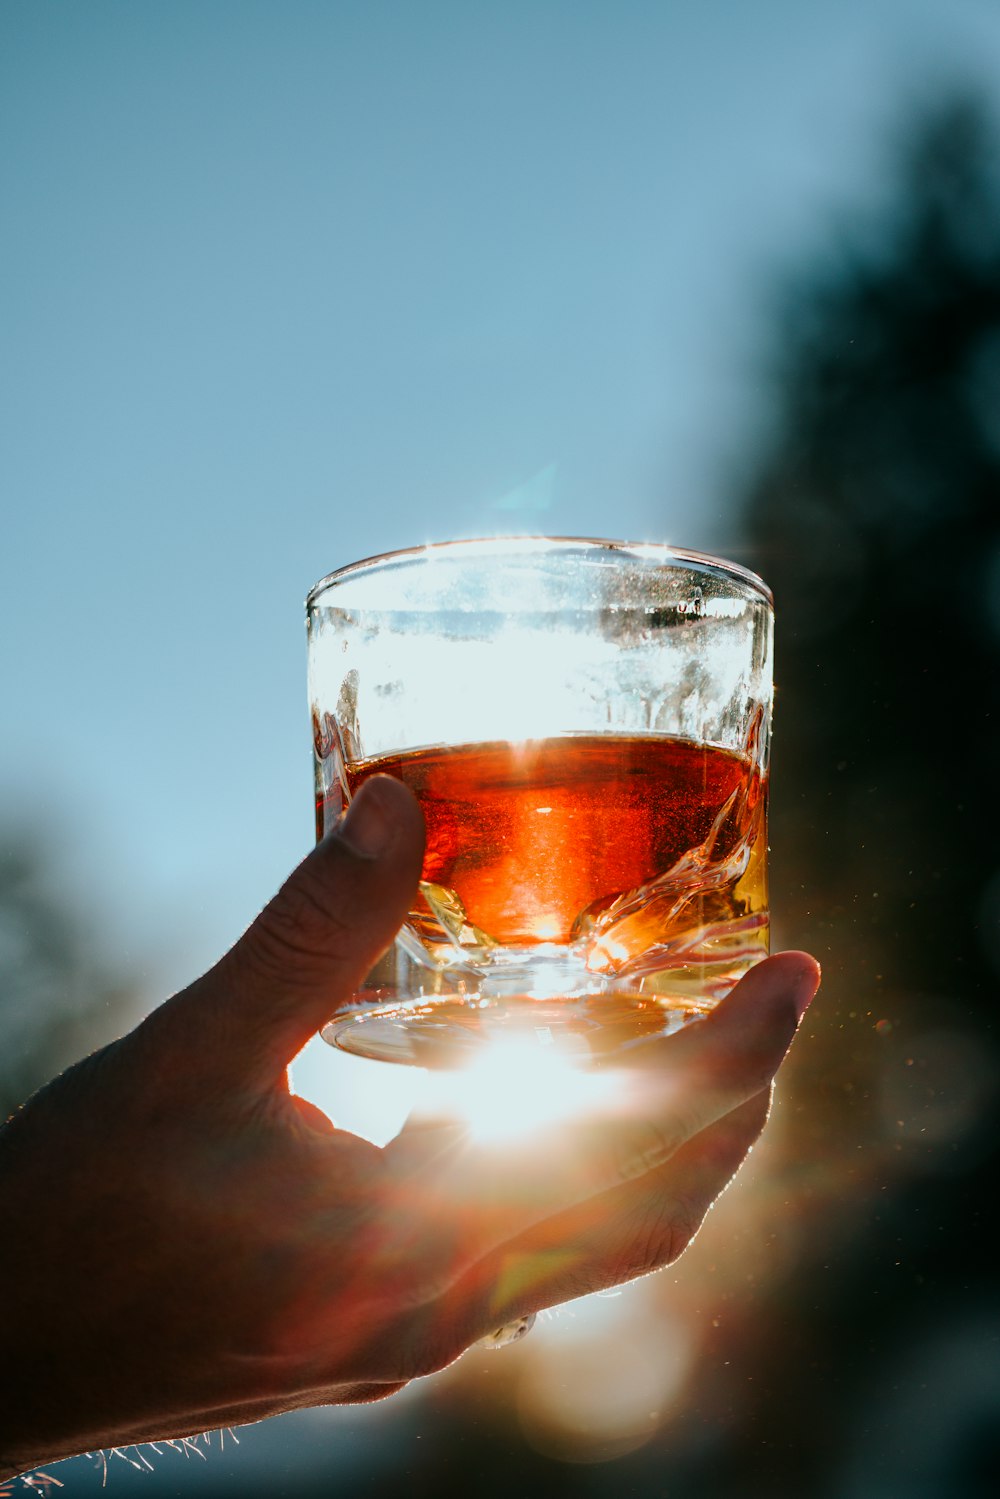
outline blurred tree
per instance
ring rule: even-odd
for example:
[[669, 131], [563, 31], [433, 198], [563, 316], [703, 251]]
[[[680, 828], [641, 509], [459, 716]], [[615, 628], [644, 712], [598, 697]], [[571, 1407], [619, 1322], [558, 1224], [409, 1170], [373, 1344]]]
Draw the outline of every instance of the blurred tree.
[[[824, 961], [824, 994], [793, 1057], [784, 1102], [786, 1159], [815, 1163], [794, 1204], [811, 1225], [799, 1273], [767, 1290], [745, 1332], [746, 1354], [765, 1366], [731, 1451], [734, 1479], [753, 1449], [773, 1492], [969, 1497], [995, 1490], [982, 1479], [1000, 1460], [995, 1389], [989, 1441], [981, 1428], [985, 1380], [996, 1378], [996, 1360], [949, 1355], [950, 1328], [978, 1319], [996, 1335], [995, 1248], [989, 1230], [996, 1168], [997, 1054], [994, 1019], [1000, 968], [1000, 845], [992, 826], [1000, 750], [1000, 151], [989, 116], [973, 99], [951, 100], [910, 134], [891, 214], [860, 245], [814, 271], [785, 296], [772, 369], [774, 423], [742, 504], [750, 560], [773, 586], [778, 608], [777, 706], [772, 814], [773, 900], [783, 944], [809, 947]], [[920, 1425], [920, 1472], [905, 1474], [895, 1442], [901, 1425]], [[918, 1357], [927, 1360], [909, 1403], [884, 1398]], [[850, 1485], [851, 1444], [866, 1449]]]
[[[1000, 157], [987, 120], [974, 103], [962, 100], [941, 111], [917, 136], [907, 156], [899, 214], [874, 249], [848, 257], [792, 295], [784, 313], [776, 375], [777, 429], [743, 507], [753, 555], [775, 589], [780, 613], [774, 829], [783, 911], [794, 910], [797, 928], [857, 981], [854, 940], [883, 962], [886, 986], [947, 996], [943, 1019], [981, 1020], [1000, 975], [995, 899], [984, 905], [985, 891], [1000, 872], [1000, 844], [987, 833], [1000, 745]], [[791, 907], [796, 883], [808, 869], [810, 890]]]
[[0, 846], [0, 1120], [5, 1119], [39, 1086], [68, 1065], [119, 1033], [138, 1016], [138, 993], [130, 983], [114, 972], [101, 953], [92, 927], [53, 889], [39, 839], [9, 833]]

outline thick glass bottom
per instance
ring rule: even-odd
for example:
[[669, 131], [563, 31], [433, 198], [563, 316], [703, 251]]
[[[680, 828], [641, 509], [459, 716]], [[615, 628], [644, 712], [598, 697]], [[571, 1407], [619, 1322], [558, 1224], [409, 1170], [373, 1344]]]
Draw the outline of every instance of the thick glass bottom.
[[356, 1056], [429, 1068], [459, 1068], [477, 1059], [492, 1043], [515, 1040], [568, 1057], [582, 1065], [622, 1053], [644, 1041], [668, 1034], [708, 1012], [717, 1001], [677, 995], [670, 997], [606, 993], [560, 998], [508, 994], [501, 997], [432, 996], [398, 1001], [387, 996], [370, 1003], [358, 1003], [331, 1020], [320, 1033], [329, 1044]]

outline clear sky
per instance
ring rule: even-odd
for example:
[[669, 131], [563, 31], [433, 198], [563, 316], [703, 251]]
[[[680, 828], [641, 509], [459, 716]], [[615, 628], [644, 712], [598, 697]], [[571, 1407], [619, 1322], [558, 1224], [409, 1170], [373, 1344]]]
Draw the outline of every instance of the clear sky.
[[187, 980], [229, 943], [307, 847], [312, 833], [302, 599], [316, 577], [351, 559], [403, 544], [504, 530], [628, 536], [726, 550], [726, 479], [745, 459], [754, 413], [753, 372], [771, 279], [843, 233], [852, 209], [878, 200], [890, 133], [942, 81], [966, 78], [990, 88], [1000, 76], [1000, 8], [991, 0], [420, 0], [174, 0], [153, 4], [9, 0], [0, 5], [0, 592], [4, 662], [0, 783], [6, 822], [33, 825], [154, 993]]

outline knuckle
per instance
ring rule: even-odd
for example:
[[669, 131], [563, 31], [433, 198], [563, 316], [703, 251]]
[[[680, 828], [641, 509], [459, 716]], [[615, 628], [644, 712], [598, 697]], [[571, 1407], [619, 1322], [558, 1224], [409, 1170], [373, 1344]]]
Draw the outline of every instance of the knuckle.
[[281, 980], [287, 979], [290, 961], [299, 971], [323, 968], [333, 958], [349, 949], [353, 931], [352, 924], [334, 911], [318, 881], [301, 870], [299, 877], [283, 889], [277, 899], [261, 913], [248, 935], [246, 947], [248, 959], [255, 969], [266, 978]]
[[668, 1121], [647, 1119], [631, 1126], [626, 1137], [614, 1146], [613, 1171], [623, 1182], [634, 1180], [662, 1166], [675, 1152], [686, 1136], [681, 1120]]
[[791, 1036], [783, 1033], [778, 1037], [770, 1034], [756, 1035], [743, 1041], [742, 1045], [716, 1058], [716, 1069], [721, 1085], [734, 1093], [741, 1093], [748, 1097], [769, 1086], [786, 1052]]
[[700, 1215], [694, 1205], [681, 1198], [674, 1198], [651, 1216], [645, 1216], [639, 1223], [629, 1248], [626, 1278], [633, 1279], [653, 1272], [676, 1261], [691, 1242], [700, 1224]]

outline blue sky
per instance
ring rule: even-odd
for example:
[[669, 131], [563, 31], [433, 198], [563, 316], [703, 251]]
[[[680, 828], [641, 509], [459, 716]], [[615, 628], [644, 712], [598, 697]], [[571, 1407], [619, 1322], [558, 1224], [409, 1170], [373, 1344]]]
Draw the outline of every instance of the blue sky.
[[830, 247], [883, 192], [888, 139], [907, 109], [953, 77], [989, 85], [1000, 75], [1000, 9], [989, 0], [740, 0], [351, 3], [125, 3], [7, 0], [0, 9], [0, 468], [5, 521], [0, 566], [4, 675], [0, 786], [7, 821], [32, 827], [154, 996], [189, 979], [231, 941], [309, 844], [311, 821], [302, 598], [314, 580], [341, 563], [391, 547], [500, 530], [629, 536], [727, 550], [726, 484], [750, 455], [758, 395], [753, 373], [776, 273]]

